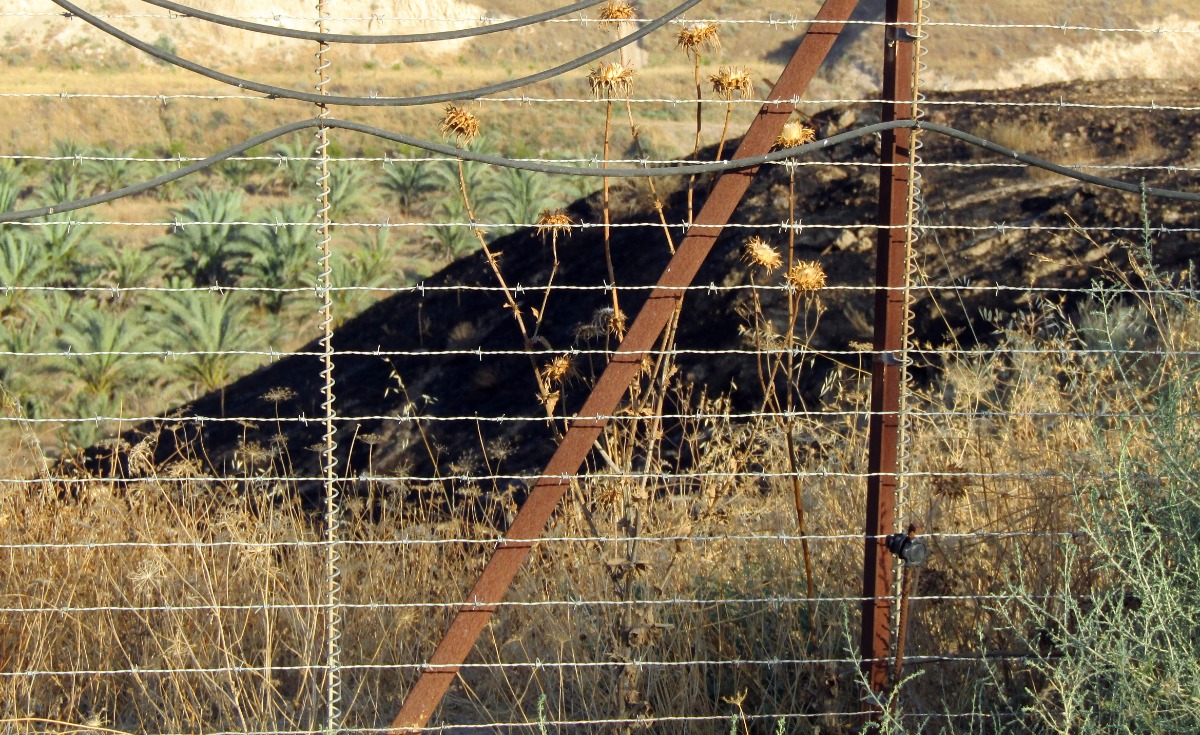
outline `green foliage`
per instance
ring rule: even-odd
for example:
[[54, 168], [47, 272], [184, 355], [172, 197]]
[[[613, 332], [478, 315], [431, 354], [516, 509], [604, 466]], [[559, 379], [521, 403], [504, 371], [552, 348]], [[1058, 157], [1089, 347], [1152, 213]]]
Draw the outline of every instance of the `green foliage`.
[[[1064, 543], [1064, 572], [1058, 595], [1047, 602], [1020, 588], [1018, 598], [1031, 619], [1025, 626], [1031, 645], [1046, 654], [1033, 666], [1042, 684], [1026, 709], [1045, 731], [1059, 733], [1187, 733], [1200, 731], [1200, 627], [1194, 614], [1200, 605], [1200, 479], [1200, 423], [1188, 404], [1194, 385], [1177, 384], [1160, 404], [1149, 424], [1153, 430], [1152, 445], [1142, 450], [1126, 443], [1109, 447], [1107, 458], [1115, 476], [1081, 484], [1076, 493], [1078, 515], [1088, 543]], [[1084, 569], [1092, 569], [1093, 588], [1084, 596], [1072, 579]]]
[[223, 181], [233, 189], [244, 189], [261, 169], [259, 162], [241, 159], [231, 159], [219, 164], [217, 170]]
[[[49, 185], [48, 193], [58, 194], [67, 189], [62, 188], [74, 184], [81, 170], [82, 156], [88, 151], [82, 143], [70, 140], [59, 140], [54, 143], [51, 150], [51, 155], [64, 160], [52, 161], [47, 168], [47, 181]], [[66, 201], [66, 199], [57, 199], [56, 201]]]
[[122, 247], [121, 243], [116, 241], [106, 241], [100, 250], [99, 272], [96, 278], [97, 283], [126, 287], [146, 286], [156, 267], [157, 260], [152, 253], [142, 249], [126, 247]]
[[[26, 231], [7, 226], [0, 226], [0, 284], [11, 287], [38, 285], [50, 269], [44, 250], [35, 243]], [[0, 300], [0, 317], [12, 314], [22, 304], [27, 302], [28, 296], [25, 292], [5, 290]]]
[[[527, 225], [535, 223], [542, 211], [555, 207], [559, 203], [553, 198], [547, 174], [516, 169], [505, 169], [495, 177], [494, 185], [489, 192], [487, 203], [490, 210], [498, 220], [516, 225]], [[513, 227], [509, 231], [517, 229]]]
[[356, 237], [354, 241], [357, 247], [354, 251], [348, 252], [340, 250], [334, 252], [331, 279], [334, 288], [357, 287], [353, 290], [341, 290], [333, 292], [334, 314], [339, 323], [357, 314], [376, 300], [379, 296], [368, 289], [382, 285], [388, 280], [392, 247], [388, 228], [381, 227], [373, 230], [370, 235]]
[[305, 137], [298, 135], [277, 143], [272, 147], [272, 154], [279, 157], [275, 178], [282, 183], [287, 191], [312, 185], [317, 176], [311, 158], [315, 155], [313, 143]]
[[112, 191], [141, 181], [146, 178], [144, 171], [145, 167], [140, 162], [125, 160], [135, 155], [130, 151], [121, 151], [101, 146], [90, 153], [99, 159], [85, 161], [80, 172], [89, 193]]
[[[428, 228], [426, 246], [435, 257], [447, 261], [452, 261], [472, 251], [477, 245], [477, 241], [467, 226], [439, 226]], [[454, 197], [444, 200], [437, 210], [437, 217], [442, 223], [465, 223], [468, 219], [462, 200]]]
[[159, 299], [159, 305], [164, 313], [163, 330], [158, 336], [160, 348], [168, 350], [198, 353], [178, 356], [174, 363], [181, 374], [208, 391], [215, 390], [228, 382], [243, 359], [242, 355], [222, 354], [234, 350], [245, 350], [252, 327], [247, 318], [247, 307], [238, 294], [223, 293], [172, 292]]
[[[249, 235], [253, 248], [246, 279], [247, 285], [259, 288], [294, 288], [312, 284], [316, 271], [317, 247], [318, 241], [315, 225], [299, 223], [313, 222], [315, 215], [315, 206], [306, 202], [288, 202], [280, 206], [269, 208], [258, 217], [266, 226], [253, 228]], [[257, 295], [258, 301], [272, 313], [279, 313], [288, 294], [277, 292], [263, 292]]]
[[21, 166], [10, 161], [2, 161], [0, 165], [0, 213], [14, 210], [24, 186], [24, 178]]
[[428, 193], [437, 190], [438, 184], [433, 175], [428, 162], [402, 159], [385, 165], [379, 183], [386, 191], [390, 192], [399, 206], [403, 215], [411, 215], [418, 202]]
[[127, 380], [136, 361], [130, 356], [115, 353], [145, 350], [145, 340], [138, 325], [112, 309], [87, 308], [77, 312], [75, 318], [63, 325], [58, 348], [78, 354], [68, 359], [68, 371], [83, 384], [86, 390], [93, 395], [112, 394]]
[[95, 245], [92, 227], [80, 223], [79, 219], [86, 220], [88, 216], [74, 217], [74, 213], [49, 216], [43, 219], [44, 224], [34, 229], [28, 237], [41, 252], [47, 268], [43, 279], [50, 285], [75, 285], [79, 280], [77, 276], [82, 269], [82, 261], [91, 255], [90, 251]]
[[359, 166], [342, 164], [333, 168], [330, 173], [329, 186], [330, 190], [329, 199], [331, 208], [330, 219], [339, 222], [344, 222], [371, 209], [374, 196], [363, 169]]
[[177, 223], [171, 227], [168, 236], [156, 242], [155, 247], [168, 258], [179, 272], [185, 275], [196, 285], [228, 284], [242, 274], [247, 267], [252, 244], [247, 224], [233, 224], [243, 220], [243, 200], [240, 192], [197, 189], [191, 193], [188, 203], [181, 209], [171, 210]]

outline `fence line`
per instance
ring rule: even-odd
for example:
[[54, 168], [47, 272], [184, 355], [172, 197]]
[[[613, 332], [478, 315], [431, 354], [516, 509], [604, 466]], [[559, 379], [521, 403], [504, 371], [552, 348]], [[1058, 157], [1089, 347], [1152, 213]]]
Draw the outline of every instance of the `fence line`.
[[[1049, 162], [938, 159], [925, 148], [913, 162], [795, 159], [803, 151], [826, 157], [829, 139], [753, 159], [774, 188], [758, 222], [699, 222], [681, 203], [611, 221], [546, 222], [536, 209], [502, 215], [471, 199], [463, 159], [602, 179], [627, 176], [649, 182], [647, 167], [668, 167], [675, 176], [737, 172], [751, 164], [638, 152], [635, 133], [628, 149], [566, 158], [481, 156], [446, 145], [407, 158], [298, 147], [263, 156], [242, 147], [222, 164], [324, 165], [316, 214], [207, 216], [122, 209], [100, 221], [61, 215], [58, 205], [141, 176], [142, 167], [118, 170], [106, 184], [43, 191], [99, 164], [175, 164], [164, 185], [215, 163], [213, 157], [158, 156], [137, 151], [22, 151], [0, 154], [0, 211], [54, 202], [55, 221], [11, 221], [29, 210], [0, 216], [0, 382], [12, 462], [0, 487], [0, 521], [12, 576], [0, 620], [16, 637], [0, 639], [4, 701], [57, 697], [64, 721], [106, 717], [156, 731], [249, 733], [381, 732], [418, 672], [461, 677], [435, 729], [601, 728], [683, 723], [703, 732], [831, 718], [859, 723], [889, 708], [901, 719], [1033, 719], [1030, 711], [952, 711], [978, 705], [944, 692], [975, 691], [992, 663], [1029, 673], [1064, 654], [1060, 645], [995, 635], [1047, 611], [1108, 602], [1089, 557], [1120, 545], [1079, 508], [1083, 490], [1103, 496], [1130, 481], [1165, 488], [1171, 472], [1103, 464], [1085, 438], [1162, 420], [1166, 365], [1190, 375], [1200, 351], [1183, 328], [1197, 297], [1186, 258], [1158, 270], [1139, 247], [1160, 238], [1185, 251], [1200, 228], [1185, 211], [1146, 201], [1160, 192], [1195, 202], [1200, 194], [1087, 175], [1112, 171], [1164, 180], [1200, 170], [1186, 157], [1060, 151], [1057, 171], [1142, 196], [1127, 220], [1018, 218], [1009, 223], [972, 211], [938, 220], [955, 187], [928, 177], [996, 175], [994, 198], [1046, 197], [1052, 186], [1018, 177]], [[476, 340], [475, 332], [542, 322], [548, 299], [567, 294], [611, 305], [630, 294], [662, 300], [662, 286], [626, 285], [621, 262], [583, 283], [564, 272], [580, 245], [627, 237], [663, 237], [663, 258], [681, 234], [712, 239], [727, 228], [736, 239], [774, 235], [790, 266], [806, 256], [833, 265], [842, 232], [861, 243], [913, 231], [929, 268], [908, 285], [868, 285], [860, 272], [833, 273], [812, 291], [746, 266], [727, 283], [671, 285], [670, 298], [720, 296], [742, 317], [736, 339], [684, 341], [717, 333], [723, 325], [687, 307], [668, 319], [667, 338], [633, 354], [646, 361], [620, 409], [548, 416], [560, 400], [575, 412], [591, 382], [552, 382], [541, 363], [566, 356], [597, 367], [630, 359], [611, 332], [589, 345], [552, 320], [524, 343]], [[247, 284], [242, 267], [261, 267], [269, 249], [257, 245], [212, 268], [211, 286], [100, 262], [80, 244], [114, 237], [108, 255], [136, 256], [148, 227], [175, 239], [220, 228], [299, 229], [309, 248], [324, 225], [322, 281]], [[496, 90], [479, 105], [549, 114], [558, 107], [626, 115], [667, 106], [710, 114], [753, 107], [911, 104], [904, 96], [705, 98], [698, 80], [716, 49], [695, 47], [697, 94], [584, 96], [505, 93], [541, 74], [477, 90], [414, 98], [450, 101]], [[923, 181], [916, 222], [809, 222], [820, 202], [795, 201], [798, 181], [909, 170]], [[618, 35], [543, 78], [623, 54], [624, 46], [654, 32], [734, 27], [822, 32], [828, 23], [897, 33], [896, 22], [706, 17], [696, 0], [651, 18], [539, 17], [539, 21]], [[359, 210], [341, 214], [337, 175], [367, 164], [459, 175], [433, 199], [460, 185], [466, 207], [441, 217], [426, 205], [381, 222]], [[566, 502], [508, 598], [482, 603], [464, 588], [490, 554], [529, 548], [501, 535], [527, 488], [541, 481], [569, 488]], [[972, 336], [890, 350], [834, 339], [818, 349], [813, 339], [847, 302], [870, 292]], [[987, 115], [1139, 113], [1138, 119], [1186, 121], [1200, 109], [1184, 92], [1170, 100], [1092, 99], [1083, 90], [1074, 98], [1012, 100], [977, 92], [918, 101], [929, 116], [985, 109]], [[464, 235], [485, 244], [470, 276], [414, 278], [393, 270], [363, 275], [365, 236]], [[290, 371], [293, 357], [325, 360], [323, 403], [264, 402], [231, 383], [254, 360], [229, 373], [167, 375], [207, 359], [261, 358]], [[997, 236], [1039, 238], [1013, 258], [1104, 248], [1101, 260], [1075, 259], [1065, 283], [982, 282], [961, 252]], [[341, 349], [333, 323], [360, 308], [339, 298], [408, 294], [415, 310], [464, 303], [462, 317], [400, 313], [384, 329], [432, 335], [370, 349]], [[854, 594], [859, 552], [890, 547], [907, 521], [932, 557], [923, 572], [905, 562], [893, 594]], [[593, 461], [577, 474], [517, 466], [504, 442], [558, 442], [567, 426], [613, 422], [587, 449]], [[135, 442], [103, 435], [151, 425], [153, 439], [227, 431], [272, 457], [260, 466], [220, 447], [147, 460]], [[1126, 36], [1195, 35], [1200, 29], [921, 20], [898, 44], [962, 30], [1026, 30]], [[95, 100], [292, 105], [280, 95], [112, 92], [0, 92], [3, 98], [86, 103]], [[503, 612], [471, 663], [428, 662], [449, 613]], [[335, 405], [331, 378], [351, 397], [360, 386], [344, 358], [407, 358], [378, 407]], [[468, 362], [481, 371], [504, 358], [530, 359], [526, 404], [505, 403], [492, 375], [462, 373], [450, 393], [429, 388], [447, 366]], [[888, 534], [856, 531], [862, 499], [846, 489], [894, 478], [906, 497]], [[187, 303], [224, 302], [229, 294], [256, 297], [219, 321], [236, 339], [189, 346]], [[863, 406], [863, 376], [878, 366], [931, 372], [903, 388], [898, 411]], [[868, 422], [905, 422], [905, 467], [874, 470], [864, 461]], [[44, 456], [52, 431], [76, 431], [116, 476], [67, 476], [82, 458]], [[720, 362], [763, 395], [737, 406], [717, 400], [723, 387], [674, 371]], [[890, 611], [886, 657], [854, 651], [855, 606]], [[241, 349], [259, 339], [294, 347], [305, 294], [321, 302], [325, 333], [320, 349]], [[493, 244], [522, 259], [521, 233], [506, 242], [493, 236], [540, 227], [546, 268], [515, 277]], [[845, 131], [843, 137], [939, 132], [1008, 156], [1016, 150], [926, 121]], [[448, 35], [494, 30], [497, 17], [332, 17], [317, 1], [320, 21], [485, 24]], [[111, 297], [110, 312], [130, 322], [86, 341], [86, 297]], [[163, 707], [207, 713], [197, 720], [116, 709], [130, 692], [154, 692]], [[412, 433], [415, 461], [396, 442], [357, 433], [366, 421]], [[288, 128], [377, 133], [380, 128], [317, 117]], [[259, 84], [309, 102], [384, 105], [386, 97], [328, 97], [315, 95]], [[865, 667], [901, 684], [894, 706], [859, 673]], [[302, 191], [275, 178], [254, 194], [272, 201]], [[96, 383], [29, 387], [40, 376], [73, 381], [86, 363]], [[95, 18], [184, 20], [174, 13], [95, 14]], [[816, 358], [854, 374], [814, 381]], [[1074, 573], [1069, 595], [1037, 573]], [[124, 312], [124, 294], [167, 295]], [[125, 379], [149, 363], [167, 365], [162, 377]], [[314, 17], [234, 15], [241, 20], [313, 22]], [[266, 336], [255, 321], [270, 309], [279, 334]], [[60, 14], [0, 11], [0, 18], [60, 18]], [[190, 416], [156, 413], [194, 398]], [[133, 322], [159, 310], [161, 323], [145, 331]], [[427, 143], [383, 131], [385, 144]], [[300, 463], [317, 438], [321, 464]], [[1196, 411], [1184, 404], [1171, 419], [1194, 422]], [[455, 444], [456, 423], [479, 435]], [[159, 48], [158, 58], [196, 64]]]

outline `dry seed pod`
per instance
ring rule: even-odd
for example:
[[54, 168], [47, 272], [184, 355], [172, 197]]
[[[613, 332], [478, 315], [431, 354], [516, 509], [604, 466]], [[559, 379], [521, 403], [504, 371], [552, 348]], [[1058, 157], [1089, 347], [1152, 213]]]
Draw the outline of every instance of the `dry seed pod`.
[[728, 66], [719, 67], [718, 73], [709, 76], [715, 94], [723, 99], [730, 100], [735, 94], [740, 94], [742, 98], [748, 97], [753, 92], [753, 84], [749, 73], [744, 67]]
[[571, 227], [575, 222], [562, 210], [544, 210], [539, 215], [536, 225], [536, 233], [545, 240], [547, 236], [555, 238], [560, 235], [571, 235]]
[[814, 292], [825, 287], [827, 280], [826, 274], [818, 261], [801, 261], [790, 267], [783, 278], [788, 287], [803, 292]]
[[791, 148], [816, 141], [816, 134], [814, 130], [801, 122], [797, 121], [791, 121], [786, 123], [780, 135], [776, 138], [775, 145], [776, 148]]
[[616, 23], [633, 20], [637, 18], [637, 14], [632, 4], [625, 0], [611, 0], [603, 5], [598, 14], [598, 18], [602, 24], [607, 24]]
[[715, 23], [701, 23], [682, 28], [676, 35], [677, 46], [683, 49], [687, 54], [696, 55], [702, 47], [712, 51], [718, 50], [721, 46], [718, 34], [718, 29]]
[[598, 98], [610, 98], [621, 95], [627, 95], [631, 92], [634, 74], [634, 69], [617, 62], [603, 62], [591, 70], [588, 79], [592, 94]]
[[479, 135], [480, 125], [477, 117], [466, 109], [449, 103], [445, 109], [445, 114], [439, 128], [442, 134], [447, 137], [454, 137], [456, 144], [461, 147]]
[[747, 240], [744, 246], [743, 260], [763, 268], [769, 273], [780, 267], [782, 263], [782, 257], [768, 241], [758, 236], [753, 236]]
[[574, 362], [571, 356], [565, 354], [557, 356], [541, 368], [541, 375], [545, 384], [549, 386], [561, 385], [567, 380], [576, 374], [575, 369]]

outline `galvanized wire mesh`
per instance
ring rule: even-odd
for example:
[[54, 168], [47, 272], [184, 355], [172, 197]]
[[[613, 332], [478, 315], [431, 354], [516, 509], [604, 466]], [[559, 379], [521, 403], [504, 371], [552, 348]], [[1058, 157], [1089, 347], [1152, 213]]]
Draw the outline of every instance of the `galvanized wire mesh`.
[[[468, 592], [652, 285], [688, 223], [683, 184], [627, 185], [606, 213], [595, 183], [510, 174], [324, 127], [315, 147], [299, 136], [234, 156], [212, 172], [99, 208], [0, 226], [0, 362], [5, 404], [0, 433], [10, 451], [0, 501], [6, 592], [0, 608], [0, 712], [14, 731], [72, 728], [167, 732], [296, 733], [385, 730], [455, 611], [475, 605]], [[1120, 439], [1148, 447], [1162, 392], [1195, 368], [1194, 207], [1099, 190], [928, 135], [915, 168], [911, 343], [897, 356], [871, 349], [869, 251], [879, 229], [869, 188], [881, 168], [870, 137], [815, 157], [764, 164], [754, 189], [621, 406], [588, 461], [434, 721], [454, 730], [765, 732], [837, 729], [879, 716], [884, 695], [864, 690], [856, 638], [864, 545], [882, 541], [861, 533], [870, 363], [895, 357], [906, 364], [904, 500], [896, 532], [913, 521], [932, 556], [908, 583], [906, 648], [891, 715], [908, 726], [953, 731], [965, 721], [1034, 726], [1020, 699], [1061, 652], [1020, 626], [1101, 588], [1104, 574], [1078, 559], [1096, 534], [1077, 513], [1085, 490], [1156, 478], [1106, 464], [1105, 446]], [[1171, 190], [1197, 171], [1193, 141], [1178, 149], [1165, 131], [1194, 123], [1200, 106], [1194, 91], [1154, 83], [1110, 95], [1080, 88], [924, 93], [925, 117], [1089, 173]], [[583, 75], [534, 89], [491, 95], [463, 108], [485, 120], [516, 112], [546, 120], [562, 111], [623, 141], [605, 155], [594, 132], [572, 149], [490, 132], [481, 150], [532, 164], [632, 167], [688, 163], [690, 151], [651, 146], [655, 120], [687, 126], [698, 102], [711, 144], [727, 112], [744, 124], [764, 100], [762, 84], [732, 100], [654, 91], [591, 97]], [[237, 121], [309, 117], [301, 104], [222, 88], [180, 91], [155, 78], [132, 85], [102, 80], [32, 91], [9, 78], [0, 95], [60, 121], [65, 111], [101, 128], [111, 109], [221, 131], [216, 149], [263, 131]], [[2, 210], [45, 206], [136, 183], [209, 156], [200, 146], [83, 148], [66, 138], [0, 150]], [[965, 32], [1132, 38], [1197, 34], [1195, 18], [1142, 26], [954, 21], [932, 4], [920, 32], [936, 80], [939, 38]], [[820, 138], [874, 122], [879, 95], [827, 93], [801, 103]], [[703, 4], [664, 24], [665, 46], [691, 24], [764, 28], [784, 42], [811, 24], [801, 17], [712, 17]], [[320, 79], [347, 94], [384, 95], [353, 79], [366, 63], [320, 49]], [[550, 19], [546, 33], [580, 33], [594, 49], [633, 29], [587, 16]], [[236, 16], [309, 28], [364, 19], [324, 0], [310, 17]], [[164, 22], [164, 36], [197, 20], [157, 11], [101, 14], [104, 20]], [[743, 243], [756, 234], [787, 255], [788, 263], [747, 263]], [[0, 11], [63, 30], [83, 23], [45, 10]], [[809, 290], [788, 267], [817, 261], [829, 282]], [[368, 21], [477, 24], [478, 16], [402, 18], [379, 14]], [[404, 119], [435, 139], [441, 107]], [[398, 86], [434, 65], [399, 62]], [[311, 84], [311, 67], [295, 64], [295, 88]], [[883, 43], [879, 20], [852, 20]], [[716, 74], [721, 51], [697, 52]], [[675, 7], [647, 2], [648, 21]], [[415, 95], [445, 91], [436, 78]]]

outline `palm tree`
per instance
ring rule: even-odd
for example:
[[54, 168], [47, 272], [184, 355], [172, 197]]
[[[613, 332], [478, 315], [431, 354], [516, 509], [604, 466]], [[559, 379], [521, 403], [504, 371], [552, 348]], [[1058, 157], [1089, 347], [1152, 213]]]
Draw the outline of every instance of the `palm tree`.
[[72, 140], [59, 140], [52, 145], [52, 156], [63, 159], [54, 161], [48, 166], [48, 181], [53, 185], [63, 185], [68, 182], [73, 183], [80, 172], [81, 158], [87, 151], [83, 144]]
[[424, 194], [436, 190], [437, 185], [428, 162], [411, 160], [407, 158], [385, 164], [379, 183], [385, 189], [392, 194], [399, 205], [402, 215], [407, 216], [411, 215], [415, 206]]
[[238, 223], [243, 219], [243, 205], [241, 192], [197, 189], [190, 194], [190, 200], [184, 208], [171, 212], [177, 222], [168, 230], [168, 236], [156, 242], [154, 246], [166, 255], [181, 272], [186, 274], [195, 285], [211, 285], [234, 280], [245, 271], [252, 246], [247, 225]]
[[[427, 232], [427, 244], [437, 257], [452, 261], [471, 251], [476, 245], [476, 241], [473, 237], [469, 227], [465, 226], [442, 226], [430, 227]], [[461, 198], [446, 198], [438, 208], [439, 219], [446, 223], [465, 223], [468, 218]]]
[[[0, 285], [12, 287], [40, 285], [50, 269], [44, 249], [34, 242], [25, 231], [9, 227], [0, 227]], [[0, 300], [0, 316], [10, 315], [16, 310], [18, 305], [26, 301], [24, 292], [5, 290]]]
[[516, 225], [528, 225], [536, 222], [541, 212], [555, 207], [558, 203], [551, 194], [548, 178], [545, 174], [517, 169], [505, 169], [495, 178], [495, 183], [488, 195], [488, 203], [499, 221]]
[[75, 319], [63, 325], [59, 348], [76, 353], [84, 353], [68, 359], [69, 370], [93, 396], [110, 394], [127, 379], [136, 362], [123, 353], [144, 349], [144, 339], [139, 327], [122, 315], [109, 310], [91, 308], [76, 314]]
[[460, 188], [465, 183], [470, 201], [477, 203], [475, 214], [480, 221], [486, 220], [491, 188], [495, 177], [493, 170], [485, 164], [473, 161], [462, 161], [463, 176], [460, 182], [458, 171], [458, 161], [448, 160], [444, 163], [438, 162], [431, 164], [431, 176], [437, 187], [448, 199], [454, 197], [462, 199]]
[[247, 325], [245, 304], [232, 293], [175, 292], [167, 294], [159, 300], [164, 313], [159, 345], [162, 349], [198, 353], [180, 356], [177, 363], [182, 374], [210, 392], [228, 383], [243, 356], [228, 354], [230, 350], [245, 349], [250, 330]]
[[342, 222], [371, 209], [373, 196], [362, 168], [355, 165], [341, 165], [332, 169], [330, 179], [330, 216], [333, 221]]
[[317, 175], [310, 160], [315, 154], [312, 142], [301, 136], [297, 135], [290, 140], [277, 143], [272, 147], [272, 153], [280, 158], [276, 178], [281, 181], [287, 191], [310, 185], [315, 181]]
[[[0, 319], [0, 351], [21, 353], [38, 351], [41, 334], [38, 320], [8, 315]], [[36, 359], [24, 356], [5, 356], [0, 361], [0, 381], [11, 389], [15, 379], [22, 377], [27, 378], [35, 373], [28, 361]]]
[[85, 161], [80, 174], [87, 184], [87, 191], [92, 192], [98, 190], [104, 192], [111, 191], [136, 182], [142, 178], [141, 172], [143, 167], [140, 162], [126, 160], [134, 154], [130, 151], [119, 151], [106, 147], [100, 147], [91, 152], [98, 160]]
[[251, 179], [260, 169], [260, 162], [248, 160], [241, 158], [232, 158], [219, 164], [217, 171], [224, 182], [232, 188], [240, 190], [245, 190]]
[[[315, 276], [318, 240], [313, 222], [315, 215], [315, 205], [305, 202], [287, 202], [282, 205], [268, 209], [257, 217], [265, 224], [253, 229], [250, 234], [253, 250], [247, 273], [247, 283], [253, 287], [267, 289], [293, 288], [311, 284], [312, 279], [304, 276]], [[257, 295], [258, 301], [274, 314], [281, 310], [287, 294], [276, 291], [264, 291]]]
[[[48, 267], [44, 278], [50, 285], [71, 285], [75, 284], [83, 262], [92, 252], [97, 244], [92, 237], [93, 231], [92, 227], [81, 223], [70, 214], [58, 214], [44, 218], [44, 224], [35, 229], [31, 236], [35, 245], [42, 249]], [[89, 218], [85, 215], [81, 219], [85, 220]]]
[[6, 212], [14, 210], [24, 186], [24, 179], [20, 164], [4, 160], [0, 165], [0, 212]]
[[100, 274], [96, 279], [99, 283], [125, 287], [142, 286], [146, 284], [157, 263], [157, 258], [145, 249], [130, 247], [123, 247], [121, 243], [114, 241], [107, 241], [101, 249]]

